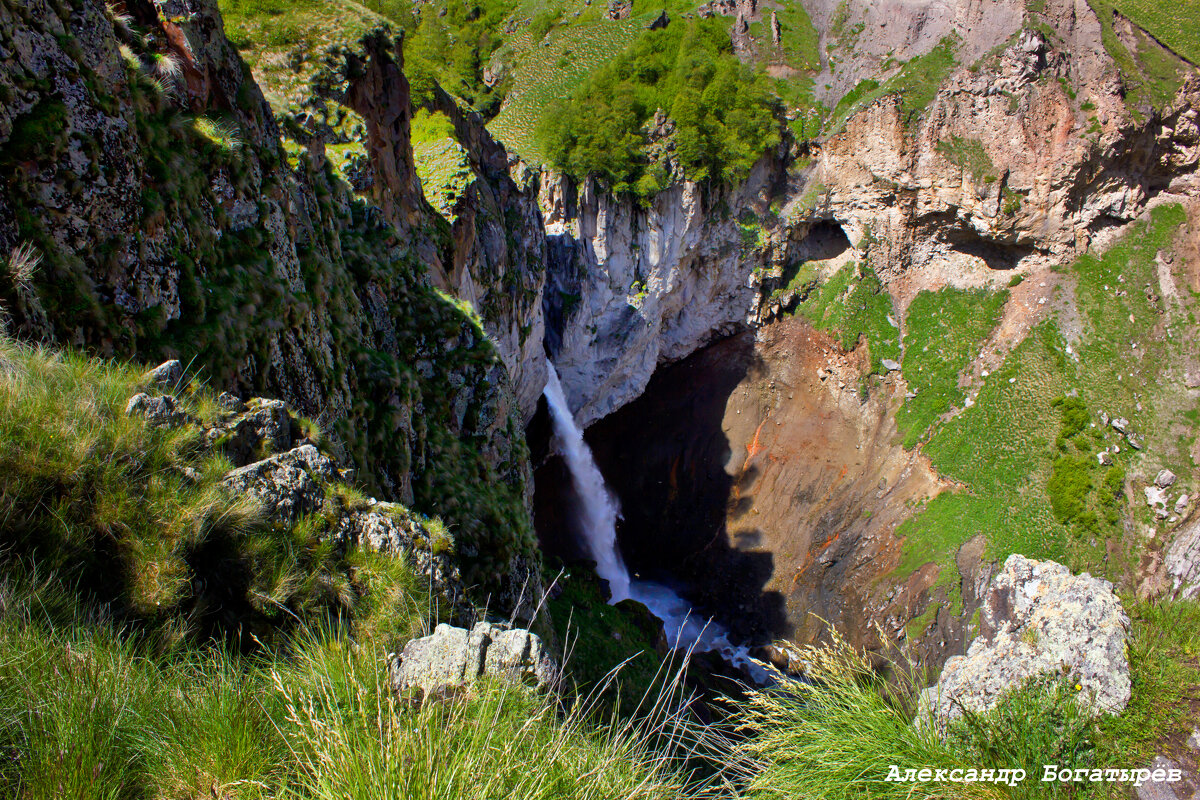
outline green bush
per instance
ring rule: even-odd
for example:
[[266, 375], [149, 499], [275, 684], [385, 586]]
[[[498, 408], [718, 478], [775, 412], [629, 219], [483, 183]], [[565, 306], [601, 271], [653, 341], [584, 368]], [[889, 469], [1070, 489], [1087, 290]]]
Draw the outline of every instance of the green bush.
[[588, 78], [571, 96], [547, 112], [538, 130], [540, 145], [556, 168], [574, 176], [597, 175], [616, 192], [634, 192], [646, 198], [665, 187], [664, 163], [650, 161], [646, 128], [658, 109], [668, 114], [675, 124], [674, 153], [689, 180], [731, 182], [744, 178], [755, 161], [779, 139], [774, 98], [765, 74], [742, 64], [733, 53], [725, 25], [717, 20], [694, 19], [643, 35], [632, 46]]

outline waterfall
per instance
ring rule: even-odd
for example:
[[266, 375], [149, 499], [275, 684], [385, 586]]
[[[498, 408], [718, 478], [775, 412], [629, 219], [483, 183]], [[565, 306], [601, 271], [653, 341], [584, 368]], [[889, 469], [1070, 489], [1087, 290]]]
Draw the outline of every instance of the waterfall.
[[711, 620], [704, 621], [696, 615], [690, 604], [670, 588], [657, 582], [631, 579], [620, 552], [616, 534], [616, 524], [620, 515], [618, 501], [606, 484], [569, 406], [554, 365], [547, 361], [548, 379], [544, 392], [549, 408], [558, 451], [566, 462], [580, 505], [578, 510], [585, 547], [596, 564], [597, 574], [609, 583], [612, 604], [630, 598], [640, 602], [662, 621], [668, 642], [678, 649], [718, 652], [728, 661], [762, 686], [770, 680], [767, 672], [752, 659], [747, 648], [734, 645], [723, 628]]
[[596, 561], [598, 575], [609, 583], [613, 604], [630, 596], [630, 576], [621, 556], [616, 539], [616, 524], [619, 514], [618, 501], [607, 486], [568, 404], [554, 366], [548, 362], [548, 380], [544, 393], [547, 400], [560, 453], [566, 462], [575, 489], [580, 499], [580, 520], [585, 545], [592, 559]]

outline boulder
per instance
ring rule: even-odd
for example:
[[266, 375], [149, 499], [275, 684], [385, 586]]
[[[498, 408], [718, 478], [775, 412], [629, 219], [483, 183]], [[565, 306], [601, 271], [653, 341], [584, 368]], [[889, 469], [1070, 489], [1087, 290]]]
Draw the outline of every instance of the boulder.
[[1162, 469], [1157, 475], [1155, 479], [1155, 485], [1160, 488], [1165, 489], [1170, 487], [1177, 481], [1177, 477], [1170, 469]]
[[893, 360], [889, 359], [884, 359], [880, 362], [884, 368], [889, 371], [897, 371], [901, 369], [901, 364]]
[[524, 629], [508, 629], [482, 621], [469, 630], [441, 623], [431, 635], [410, 641], [401, 653], [392, 657], [389, 670], [394, 691], [401, 692], [416, 688], [426, 695], [443, 692], [447, 689], [462, 686], [484, 675], [491, 675], [515, 682], [529, 683], [540, 688], [549, 685], [556, 678], [557, 670], [544, 649], [539, 637]]
[[144, 417], [152, 427], [172, 427], [184, 424], [189, 420], [188, 415], [178, 407], [178, 403], [175, 397], [171, 395], [152, 396], [145, 393], [139, 393], [131, 397], [125, 409], [127, 415]]
[[181, 362], [177, 360], [169, 360], [146, 372], [142, 377], [143, 381], [162, 389], [176, 389], [183, 377], [183, 368]]
[[335, 463], [309, 443], [286, 452], [231, 471], [224, 478], [224, 485], [234, 492], [251, 494], [262, 502], [265, 512], [278, 521], [291, 523], [304, 514], [316, 512], [321, 508], [325, 495], [323, 483], [338, 477]]
[[1093, 714], [1117, 714], [1127, 706], [1132, 692], [1126, 649], [1129, 620], [1109, 582], [1084, 573], [1077, 576], [1053, 561], [1035, 561], [1014, 553], [990, 585], [982, 603], [978, 634], [965, 655], [948, 659], [938, 683], [922, 692], [920, 719], [933, 722], [941, 732], [965, 710], [981, 713], [995, 706], [1002, 696], [1036, 677], [1056, 674], [1066, 676], [1079, 688], [1078, 701]]

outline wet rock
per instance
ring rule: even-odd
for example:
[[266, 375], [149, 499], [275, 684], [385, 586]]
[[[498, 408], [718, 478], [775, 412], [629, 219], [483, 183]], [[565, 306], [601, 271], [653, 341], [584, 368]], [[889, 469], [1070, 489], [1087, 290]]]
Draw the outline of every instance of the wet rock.
[[1130, 672], [1125, 653], [1129, 620], [1109, 582], [1086, 574], [1075, 576], [1065, 567], [1052, 561], [1034, 561], [1014, 553], [990, 585], [981, 607], [980, 634], [971, 644], [966, 655], [948, 659], [938, 683], [921, 693], [922, 718], [931, 720], [940, 730], [966, 710], [981, 712], [991, 708], [1006, 693], [1039, 676], [1064, 674], [1081, 687], [1078, 701], [1094, 714], [1117, 714], [1127, 706], [1131, 693]]
[[392, 657], [389, 670], [394, 691], [401, 692], [415, 688], [428, 695], [464, 685], [486, 674], [545, 688], [555, 679], [557, 671], [552, 661], [546, 653], [539, 637], [524, 629], [507, 629], [482, 621], [469, 630], [440, 623], [432, 635], [410, 641], [401, 653]]
[[162, 389], [172, 389], [178, 386], [183, 377], [183, 370], [180, 360], [169, 360], [148, 371], [142, 376], [144, 381]]
[[177, 399], [171, 395], [152, 396], [145, 393], [138, 393], [129, 400], [125, 410], [127, 415], [144, 417], [152, 427], [173, 427], [184, 424], [188, 421], [188, 415], [178, 407]]
[[1168, 469], [1162, 469], [1157, 475], [1155, 479], [1155, 485], [1160, 488], [1168, 488], [1176, 482], [1177, 477], [1173, 472]]

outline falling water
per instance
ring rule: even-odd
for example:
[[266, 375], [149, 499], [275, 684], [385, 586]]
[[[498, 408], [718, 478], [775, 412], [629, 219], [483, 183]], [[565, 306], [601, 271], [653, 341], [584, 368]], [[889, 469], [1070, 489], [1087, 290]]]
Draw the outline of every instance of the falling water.
[[617, 501], [607, 486], [583, 437], [583, 432], [576, 424], [553, 365], [548, 362], [548, 380], [544, 393], [547, 399], [560, 453], [566, 462], [575, 488], [580, 500], [580, 520], [585, 543], [590, 555], [597, 565], [597, 572], [609, 585], [613, 603], [630, 597], [630, 576], [621, 556], [616, 539], [616, 522], [619, 516]]
[[620, 515], [618, 501], [606, 484], [569, 406], [554, 366], [547, 361], [548, 379], [544, 392], [548, 403], [559, 454], [565, 459], [579, 502], [579, 512], [584, 544], [596, 565], [597, 574], [609, 583], [612, 604], [630, 598], [640, 602], [662, 621], [667, 639], [677, 649], [719, 652], [727, 661], [746, 672], [756, 683], [768, 682], [767, 672], [751, 659], [747, 648], [734, 645], [723, 628], [711, 620], [704, 621], [696, 616], [690, 604], [668, 587], [656, 582], [631, 579], [620, 552], [616, 534], [616, 524]]

